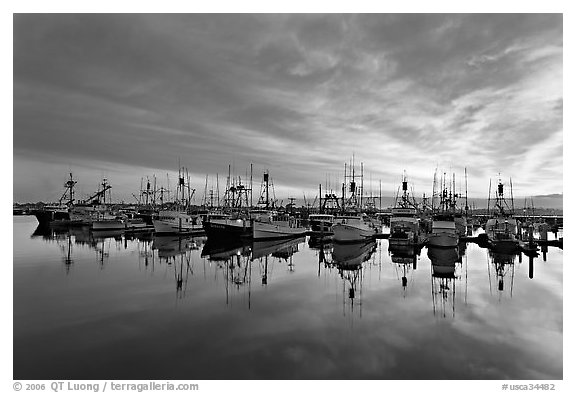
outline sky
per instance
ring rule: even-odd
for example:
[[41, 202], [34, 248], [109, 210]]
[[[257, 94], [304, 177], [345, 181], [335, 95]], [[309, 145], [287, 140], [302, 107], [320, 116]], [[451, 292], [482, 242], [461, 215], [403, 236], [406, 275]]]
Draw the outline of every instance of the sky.
[[486, 197], [491, 179], [513, 180], [514, 195], [525, 196], [563, 193], [563, 25], [562, 14], [42, 14], [14, 14], [13, 23], [13, 198], [20, 202], [58, 200], [70, 171], [76, 179], [79, 198], [95, 192], [103, 177], [110, 182], [115, 200], [135, 201], [132, 194], [138, 194], [142, 178], [156, 176], [158, 186], [175, 185], [179, 165], [187, 167], [197, 198], [202, 198], [208, 176], [208, 188], [215, 188], [217, 172], [221, 192], [225, 187], [229, 164], [234, 174], [246, 179], [252, 163], [255, 194], [264, 170], [270, 171], [278, 197], [316, 196], [319, 184], [339, 192], [345, 163], [354, 159], [358, 175], [363, 162], [365, 194], [395, 195], [404, 172], [416, 195], [431, 194], [435, 170], [455, 174], [459, 191], [465, 187], [464, 168], [470, 197]]

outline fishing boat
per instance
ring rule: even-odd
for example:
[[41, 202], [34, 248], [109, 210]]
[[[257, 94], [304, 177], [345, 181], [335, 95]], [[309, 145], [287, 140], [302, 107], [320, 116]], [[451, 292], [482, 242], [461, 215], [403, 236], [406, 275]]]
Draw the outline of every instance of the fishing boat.
[[340, 216], [335, 218], [333, 227], [332, 227], [334, 235], [333, 238], [334, 242], [356, 242], [374, 239], [379, 232], [378, 227], [365, 213], [360, 215], [354, 215]]
[[267, 239], [286, 238], [304, 236], [308, 229], [301, 225], [301, 221], [295, 217], [287, 213], [279, 213], [274, 210], [275, 206], [275, 198], [270, 199], [270, 190], [273, 186], [269, 172], [264, 172], [260, 197], [257, 205], [262, 209], [253, 210], [250, 214], [252, 221], [252, 226], [253, 232], [252, 236], [255, 241]]
[[144, 218], [135, 215], [131, 216], [127, 216], [124, 218], [125, 230], [128, 232], [135, 232], [154, 231], [154, 226], [148, 224]]
[[304, 236], [308, 232], [306, 228], [302, 226], [300, 220], [286, 214], [274, 214], [276, 212], [268, 211], [266, 216], [260, 215], [259, 219], [253, 221], [252, 225], [253, 231], [253, 239], [258, 240], [278, 238], [287, 238]]
[[[90, 222], [90, 226], [93, 231], [123, 231], [125, 228], [125, 223], [124, 216], [118, 213], [118, 212], [110, 203], [111, 197], [109, 193], [112, 187], [107, 183], [107, 179], [103, 179], [101, 192], [100, 190], [95, 194], [97, 198], [94, 205], [94, 209], [90, 212], [90, 210], [85, 210], [91, 213], [88, 215], [90, 221], [85, 221], [85, 223]], [[108, 191], [108, 204], [106, 201], [106, 194]], [[103, 200], [99, 200], [101, 196]]]
[[190, 179], [185, 168], [180, 167], [179, 170], [179, 179], [174, 201], [171, 207], [167, 209], [160, 210], [157, 216], [152, 219], [154, 230], [157, 235], [187, 235], [202, 234], [204, 229], [199, 215], [192, 215], [188, 213], [194, 192], [190, 187]]
[[202, 223], [199, 217], [187, 214], [185, 211], [169, 210], [161, 210], [156, 218], [153, 219], [154, 230], [156, 234], [160, 235], [189, 234], [202, 234], [204, 231]]
[[71, 219], [70, 210], [74, 202], [74, 186], [78, 183], [73, 178], [72, 173], [70, 173], [70, 178], [64, 185], [65, 190], [57, 204], [49, 204], [40, 209], [35, 209], [30, 212], [37, 218], [39, 225], [44, 226], [50, 225], [54, 226], [58, 225], [62, 226], [74, 224], [78, 221], [72, 218]]
[[[70, 212], [70, 216], [72, 220], [78, 222], [82, 225], [86, 225], [92, 228], [94, 221], [102, 220], [105, 216], [108, 220], [112, 214], [109, 202], [111, 199], [110, 195], [111, 185], [107, 183], [107, 179], [103, 179], [96, 192], [84, 200], [80, 200], [71, 207]], [[106, 197], [108, 193], [108, 202], [107, 204]]]
[[485, 231], [487, 235], [489, 246], [501, 250], [506, 250], [513, 251], [519, 247], [520, 241], [520, 235], [518, 230], [519, 224], [514, 215], [514, 208], [512, 192], [512, 182], [510, 179], [510, 197], [508, 200], [504, 194], [504, 185], [499, 178], [495, 197], [496, 196], [493, 207], [490, 209], [490, 198], [488, 202], [489, 212], [491, 210], [491, 217], [486, 221]]
[[[361, 213], [363, 194], [363, 165], [361, 165], [360, 185], [358, 187], [353, 160], [351, 166], [351, 170], [347, 171], [345, 163], [344, 175], [342, 213], [340, 216], [335, 217], [332, 229], [334, 234], [333, 238], [334, 242], [359, 242], [374, 239], [381, 229], [381, 225], [364, 213]], [[345, 195], [345, 184], [348, 184], [348, 196]]]
[[397, 193], [395, 207], [391, 209], [389, 245], [419, 245], [424, 243], [426, 239], [425, 233], [421, 228], [420, 220], [418, 216], [418, 206], [413, 198], [411, 198], [408, 192], [408, 185], [405, 175], [402, 184], [402, 194], [400, 197]]
[[91, 226], [92, 230], [97, 231], [105, 231], [125, 230], [125, 223], [122, 217], [113, 214], [109, 212], [103, 212], [97, 219], [93, 221]]
[[[455, 184], [454, 180], [449, 186], [446, 181], [444, 174], [439, 195], [439, 206], [433, 210], [431, 232], [428, 234], [427, 241], [428, 246], [437, 247], [456, 247], [459, 242], [460, 236], [455, 218], [456, 208], [456, 199], [458, 196], [455, 191]], [[434, 184], [433, 199], [438, 195], [436, 192], [436, 172], [434, 178]], [[466, 226], [464, 226], [464, 236], [466, 233]]]
[[229, 174], [225, 193], [223, 209], [224, 213], [220, 212], [209, 214], [206, 216], [202, 224], [205, 232], [209, 239], [213, 239], [215, 242], [224, 241], [237, 241], [241, 239], [251, 239], [253, 235], [252, 221], [248, 210], [250, 203], [252, 189], [240, 181], [236, 182]]

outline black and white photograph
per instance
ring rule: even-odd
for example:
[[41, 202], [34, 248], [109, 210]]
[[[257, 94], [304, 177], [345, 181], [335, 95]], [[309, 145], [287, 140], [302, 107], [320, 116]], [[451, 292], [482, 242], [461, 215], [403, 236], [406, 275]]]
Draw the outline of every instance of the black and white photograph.
[[[46, 391], [90, 391], [135, 390], [116, 381], [173, 381], [176, 390], [210, 390], [210, 381], [265, 381], [495, 381], [487, 391], [532, 390], [560, 391], [569, 373], [565, 366], [563, 259], [564, 132], [563, 119], [563, 13], [546, 12], [466, 13], [327, 12], [245, 12], [170, 13], [13, 12], [12, 91], [12, 326], [12, 388], [24, 381], [68, 381], [64, 387], [44, 386]], [[353, 382], [333, 390], [354, 390]]]

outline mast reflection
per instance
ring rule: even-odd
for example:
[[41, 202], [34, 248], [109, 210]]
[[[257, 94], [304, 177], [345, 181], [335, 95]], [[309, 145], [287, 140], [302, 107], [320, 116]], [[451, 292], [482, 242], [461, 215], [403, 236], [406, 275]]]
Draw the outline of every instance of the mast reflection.
[[176, 293], [178, 298], [183, 298], [185, 295], [189, 276], [193, 274], [193, 266], [191, 256], [192, 250], [197, 250], [199, 247], [197, 243], [201, 241], [200, 239], [191, 237], [171, 236], [156, 236], [152, 243], [152, 249], [157, 251], [158, 258], [160, 262], [165, 262], [167, 266], [173, 266], [174, 279], [176, 286]]

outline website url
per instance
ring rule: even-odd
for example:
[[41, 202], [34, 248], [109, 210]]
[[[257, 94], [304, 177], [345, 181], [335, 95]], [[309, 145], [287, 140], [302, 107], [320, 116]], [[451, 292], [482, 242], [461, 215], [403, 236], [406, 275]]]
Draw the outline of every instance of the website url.
[[133, 384], [135, 383], [119, 383], [111, 382], [110, 387], [112, 391], [135, 391], [139, 392], [148, 391], [172, 391], [176, 390], [181, 391], [195, 391], [199, 390], [199, 384], [189, 384], [185, 383], [175, 384], [168, 382], [162, 383], [150, 382], [145, 384], [143, 383]]

